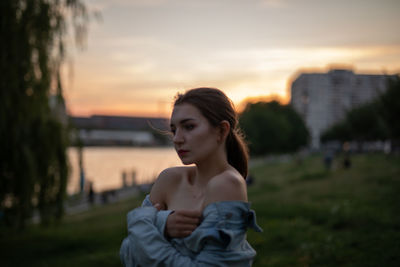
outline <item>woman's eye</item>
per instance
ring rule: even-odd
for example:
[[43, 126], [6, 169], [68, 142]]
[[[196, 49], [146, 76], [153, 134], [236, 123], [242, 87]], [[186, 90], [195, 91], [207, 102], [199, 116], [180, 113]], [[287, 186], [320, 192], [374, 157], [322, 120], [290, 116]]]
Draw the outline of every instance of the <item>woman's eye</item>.
[[195, 126], [190, 124], [188, 125], [186, 125], [185, 128], [187, 130], [192, 130]]
[[176, 131], [175, 129], [171, 129], [170, 131], [174, 136]]

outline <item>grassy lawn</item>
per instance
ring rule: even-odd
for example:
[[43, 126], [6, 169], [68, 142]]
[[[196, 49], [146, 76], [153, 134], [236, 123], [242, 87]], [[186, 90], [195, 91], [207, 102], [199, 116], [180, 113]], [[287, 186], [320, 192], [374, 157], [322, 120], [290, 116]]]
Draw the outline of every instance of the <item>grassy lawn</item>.
[[254, 266], [399, 266], [400, 258], [400, 158], [386, 158], [382, 155], [369, 155], [367, 156], [353, 156], [352, 161], [352, 168], [346, 170], [341, 167], [341, 158], [336, 159], [335, 165], [331, 171], [326, 171], [320, 157], [311, 157], [301, 164], [295, 162], [270, 164], [256, 167], [252, 170], [256, 177], [256, 185], [249, 189], [249, 196], [258, 215], [258, 221], [264, 230], [262, 235], [249, 231], [248, 238], [258, 253]]
[[87, 266], [121, 266], [119, 258], [119, 249], [122, 239], [127, 235], [126, 224], [126, 215], [128, 211], [140, 205], [141, 201], [138, 199], [130, 199], [130, 200], [108, 205], [101, 207], [95, 207], [89, 211], [74, 215], [66, 216], [60, 225], [47, 228], [36, 226], [32, 226], [21, 233], [10, 233], [1, 228], [0, 237], [0, 266], [48, 266], [52, 267], [57, 266], [66, 266], [70, 267]]
[[[364, 155], [352, 157], [352, 169], [343, 169], [339, 163], [340, 159], [336, 159], [334, 168], [326, 172], [320, 157], [309, 157], [301, 163], [290, 161], [286, 163], [270, 162], [253, 167], [251, 171], [255, 178], [255, 183], [249, 187], [249, 199], [252, 203], [252, 208], [256, 210], [258, 223], [265, 230], [261, 234], [248, 230], [248, 240], [258, 253], [253, 266], [397, 266], [400, 261], [400, 158], [387, 158], [382, 155]], [[21, 233], [13, 233], [0, 228], [0, 266], [121, 266], [118, 255], [120, 243], [126, 235], [126, 212], [140, 204], [141, 198], [131, 200], [96, 208], [77, 215], [66, 216], [61, 224], [46, 229], [33, 225]]]

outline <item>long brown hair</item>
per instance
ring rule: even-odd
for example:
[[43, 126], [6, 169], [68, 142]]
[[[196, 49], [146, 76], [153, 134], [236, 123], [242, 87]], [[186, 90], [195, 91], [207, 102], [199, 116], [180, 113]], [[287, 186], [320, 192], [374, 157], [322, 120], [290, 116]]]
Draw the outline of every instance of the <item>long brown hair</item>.
[[228, 121], [230, 125], [230, 131], [226, 140], [226, 147], [228, 162], [246, 179], [248, 172], [248, 148], [244, 140], [243, 135], [238, 126], [238, 118], [232, 102], [221, 90], [214, 88], [195, 88], [187, 91], [183, 94], [177, 94], [174, 104], [174, 107], [180, 104], [186, 103], [191, 104], [196, 107], [212, 126], [219, 127], [221, 122], [224, 120]]

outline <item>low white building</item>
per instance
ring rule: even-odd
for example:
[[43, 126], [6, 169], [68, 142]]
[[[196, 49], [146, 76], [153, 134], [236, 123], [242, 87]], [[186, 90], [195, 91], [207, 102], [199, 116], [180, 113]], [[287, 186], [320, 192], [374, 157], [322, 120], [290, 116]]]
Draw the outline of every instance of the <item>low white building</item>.
[[150, 132], [142, 131], [132, 131], [110, 130], [97, 130], [99, 129], [90, 130], [81, 129], [79, 132], [79, 137], [81, 141], [85, 144], [105, 144], [128, 145], [134, 145], [145, 146], [154, 145], [155, 141], [154, 137]]
[[161, 145], [159, 138], [157, 140], [157, 132], [160, 132], [160, 134], [168, 129], [168, 119], [164, 118], [154, 118], [138, 117], [118, 116], [94, 115], [90, 117], [70, 117], [71, 124], [77, 130], [73, 132], [72, 140], [76, 143], [81, 141], [83, 145], [93, 146], [100, 145], [111, 146], [115, 145], [140, 146], [148, 146]]

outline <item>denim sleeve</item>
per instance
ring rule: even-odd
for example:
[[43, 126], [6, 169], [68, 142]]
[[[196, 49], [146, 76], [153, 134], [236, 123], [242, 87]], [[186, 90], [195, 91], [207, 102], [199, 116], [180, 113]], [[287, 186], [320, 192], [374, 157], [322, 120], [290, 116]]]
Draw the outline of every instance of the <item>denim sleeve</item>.
[[[166, 223], [168, 217], [172, 210], [160, 210], [162, 211], [158, 211], [156, 215], [155, 225], [161, 234], [164, 234]], [[142, 203], [141, 207], [153, 207], [153, 205], [151, 201], [150, 202], [150, 197], [151, 196], [147, 195], [146, 196]]]
[[177, 249], [173, 247], [157, 229], [155, 225], [157, 212], [156, 208], [150, 207], [141, 207], [143, 208], [138, 208], [128, 213], [128, 238], [132, 252], [134, 251], [136, 261], [138, 265], [143, 266], [207, 266], [191, 259], [190, 257], [182, 255]]
[[[256, 253], [245, 240], [245, 230], [242, 226], [238, 227], [225, 227], [226, 225], [219, 226], [222, 222], [213, 227], [208, 226], [196, 229], [197, 234], [193, 234], [187, 239], [186, 246], [182, 243], [170, 242], [165, 238], [158, 222], [163, 222], [165, 224], [167, 213], [163, 214], [159, 212], [151, 205], [142, 205], [142, 207], [129, 212], [127, 217], [128, 227], [128, 237], [124, 240], [125, 252], [121, 254], [121, 259], [125, 266], [199, 266], [251, 266], [252, 260]], [[249, 222], [243, 221], [244, 226], [249, 224]], [[193, 252], [189, 254], [187, 249]], [[188, 241], [192, 239], [193, 243]]]
[[[121, 245], [120, 252], [120, 257], [121, 261], [125, 267], [134, 267], [138, 266], [137, 258], [138, 254], [132, 246], [132, 244], [129, 240], [133, 238], [126, 237], [123, 241]], [[162, 235], [164, 234], [167, 218], [172, 211], [170, 210], [162, 210], [158, 212], [157, 211], [154, 225], [160, 234]], [[148, 194], [143, 201], [141, 207], [153, 207]], [[135, 237], [140, 239], [140, 234]]]

